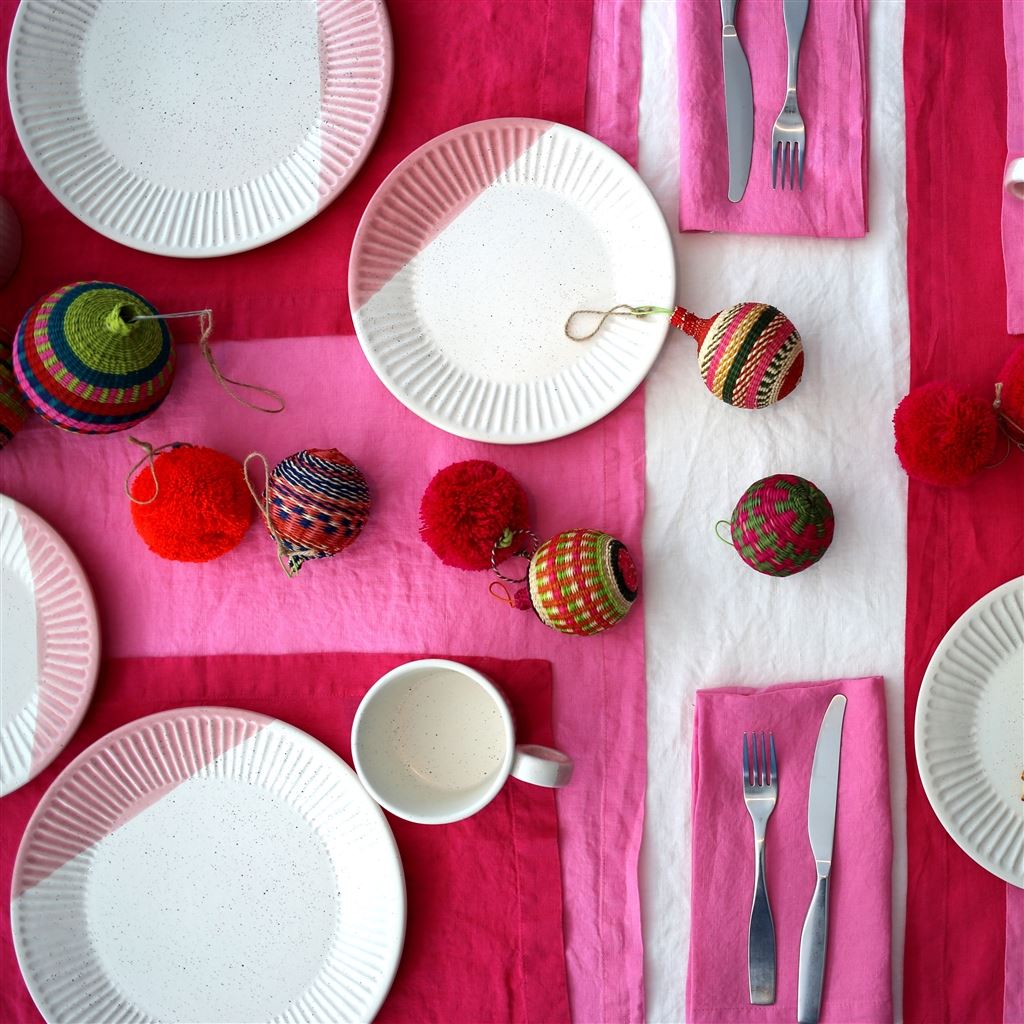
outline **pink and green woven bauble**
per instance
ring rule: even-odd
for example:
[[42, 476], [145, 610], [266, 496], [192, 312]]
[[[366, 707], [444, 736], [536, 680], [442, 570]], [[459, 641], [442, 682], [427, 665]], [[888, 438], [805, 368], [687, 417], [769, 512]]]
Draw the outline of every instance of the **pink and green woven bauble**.
[[0, 337], [0, 448], [4, 447], [21, 427], [29, 411], [23, 395], [15, 379], [12, 363], [12, 351], [10, 345]]
[[789, 576], [809, 568], [821, 558], [831, 543], [834, 531], [834, 514], [827, 497], [810, 481], [792, 474], [778, 474], [758, 481], [751, 485], [737, 503], [729, 523], [732, 543], [742, 560], [757, 571], [771, 576]]
[[608, 534], [588, 529], [573, 529], [561, 533], [540, 545], [530, 560], [528, 579], [530, 603], [541, 621], [551, 628], [566, 634], [588, 635], [604, 631], [623, 619], [637, 598], [639, 582], [638, 571], [626, 546]]
[[29, 308], [18, 329], [13, 353], [16, 378], [32, 409], [60, 428], [83, 433], [108, 433], [132, 427], [156, 410], [170, 389], [175, 365], [173, 345], [168, 328], [162, 320], [134, 318], [156, 315], [156, 310], [137, 293], [117, 285], [100, 282], [80, 282], [57, 289]]

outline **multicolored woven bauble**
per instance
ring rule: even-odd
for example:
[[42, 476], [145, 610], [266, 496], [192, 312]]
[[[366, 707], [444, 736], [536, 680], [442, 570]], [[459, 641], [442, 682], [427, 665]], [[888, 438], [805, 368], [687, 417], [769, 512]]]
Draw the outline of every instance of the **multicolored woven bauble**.
[[[946, 382], [932, 382], [915, 388], [901, 401], [894, 414], [895, 452], [908, 475], [925, 483], [941, 486], [963, 485], [981, 470], [1001, 465], [1014, 445], [1024, 451], [1024, 347], [1023, 343], [1016, 346], [1004, 364], [994, 387], [994, 400], [990, 401], [959, 389]], [[1004, 436], [1000, 445], [1000, 430]]]
[[[444, 563], [466, 569], [491, 569], [498, 578], [491, 585], [491, 593], [518, 610], [533, 610], [544, 624], [565, 634], [587, 635], [603, 631], [623, 619], [637, 597], [639, 582], [637, 568], [624, 544], [603, 532], [586, 529], [567, 530], [542, 544], [528, 528], [527, 496], [520, 485], [510, 473], [490, 462], [473, 460], [452, 465], [437, 473], [426, 489], [420, 508], [420, 536]], [[528, 559], [527, 570], [518, 576], [507, 576], [500, 567], [513, 558]]]
[[821, 559], [832, 542], [834, 530], [834, 514], [827, 497], [810, 481], [792, 474], [777, 474], [758, 481], [751, 485], [737, 503], [729, 523], [732, 543], [742, 560], [757, 571], [771, 576], [789, 576], [807, 569]]
[[175, 443], [156, 451], [147, 445], [149, 465], [134, 476], [128, 487], [134, 526], [149, 549], [162, 558], [184, 562], [206, 562], [224, 555], [239, 544], [252, 523], [254, 512], [241, 464], [229, 456], [211, 448]]
[[29, 408], [15, 378], [12, 363], [12, 351], [9, 343], [0, 336], [0, 448], [3, 448], [20, 428], [28, 413]]
[[136, 316], [157, 316], [155, 309], [137, 293], [117, 285], [99, 282], [80, 282], [57, 289], [31, 307], [20, 324], [15, 341], [14, 366], [18, 382], [32, 408], [51, 423], [68, 430], [85, 433], [106, 433], [130, 428], [152, 413], [166, 397], [172, 382], [175, 363], [171, 334], [162, 319], [134, 320]]
[[[673, 308], [622, 304], [606, 311], [579, 310], [571, 314], [565, 325], [565, 333], [572, 341], [587, 341], [595, 336], [610, 316], [639, 317], [670, 315], [670, 324], [697, 340], [699, 369], [707, 389], [724, 402], [735, 407], [752, 409], [770, 406], [790, 394], [800, 381], [805, 362], [801, 336], [789, 318], [773, 306], [758, 302], [743, 302], [731, 306], [708, 318], [701, 317], [680, 306]], [[574, 328], [575, 319], [582, 316], [596, 316], [601, 318], [589, 333], [577, 333]]]
[[[363, 474], [349, 458], [336, 449], [307, 449], [281, 460], [269, 474], [263, 497], [254, 494], [262, 509], [267, 527], [278, 546], [279, 560], [289, 577], [298, 573], [305, 561], [334, 556], [354, 542], [367, 522], [371, 506], [369, 487]], [[250, 455], [248, 459], [263, 457]]]
[[567, 634], [588, 635], [604, 631], [624, 618], [638, 595], [639, 577], [634, 561], [623, 543], [605, 533], [587, 529], [575, 529], [562, 532], [540, 545], [530, 560], [528, 579], [530, 601], [540, 620], [551, 628]]

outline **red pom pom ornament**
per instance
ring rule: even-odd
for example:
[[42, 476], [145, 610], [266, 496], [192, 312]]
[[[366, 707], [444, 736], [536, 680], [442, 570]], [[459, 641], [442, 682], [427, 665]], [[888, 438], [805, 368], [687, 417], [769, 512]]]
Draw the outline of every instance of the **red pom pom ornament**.
[[210, 448], [176, 443], [160, 451], [149, 450], [150, 465], [137, 473], [127, 489], [132, 501], [131, 514], [136, 530], [151, 551], [165, 559], [195, 563], [211, 561], [238, 546], [252, 522], [254, 509], [245, 483], [241, 464], [229, 456]]

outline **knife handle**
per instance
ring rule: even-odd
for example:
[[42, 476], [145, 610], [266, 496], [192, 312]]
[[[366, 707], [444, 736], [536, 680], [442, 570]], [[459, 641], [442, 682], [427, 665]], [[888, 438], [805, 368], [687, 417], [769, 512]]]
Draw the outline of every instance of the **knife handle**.
[[819, 874], [802, 930], [799, 955], [798, 996], [797, 1024], [818, 1024], [821, 1005], [827, 939], [829, 878]]
[[721, 0], [721, 6], [723, 26], [730, 25], [734, 25], [735, 11], [737, 0]]

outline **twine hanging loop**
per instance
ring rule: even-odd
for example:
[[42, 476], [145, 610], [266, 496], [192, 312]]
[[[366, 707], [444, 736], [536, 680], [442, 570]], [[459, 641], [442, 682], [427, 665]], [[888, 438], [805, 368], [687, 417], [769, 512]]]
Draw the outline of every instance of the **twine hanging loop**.
[[[589, 340], [596, 336], [610, 317], [617, 316], [640, 318], [655, 314], [672, 315], [672, 309], [650, 305], [634, 306], [627, 304], [621, 304], [606, 310], [577, 310], [572, 313], [567, 320], [564, 329], [566, 337], [575, 342], [581, 342]], [[573, 329], [573, 323], [576, 318], [581, 316], [596, 316], [600, 318], [596, 326], [588, 333], [584, 334], [576, 333]]]

